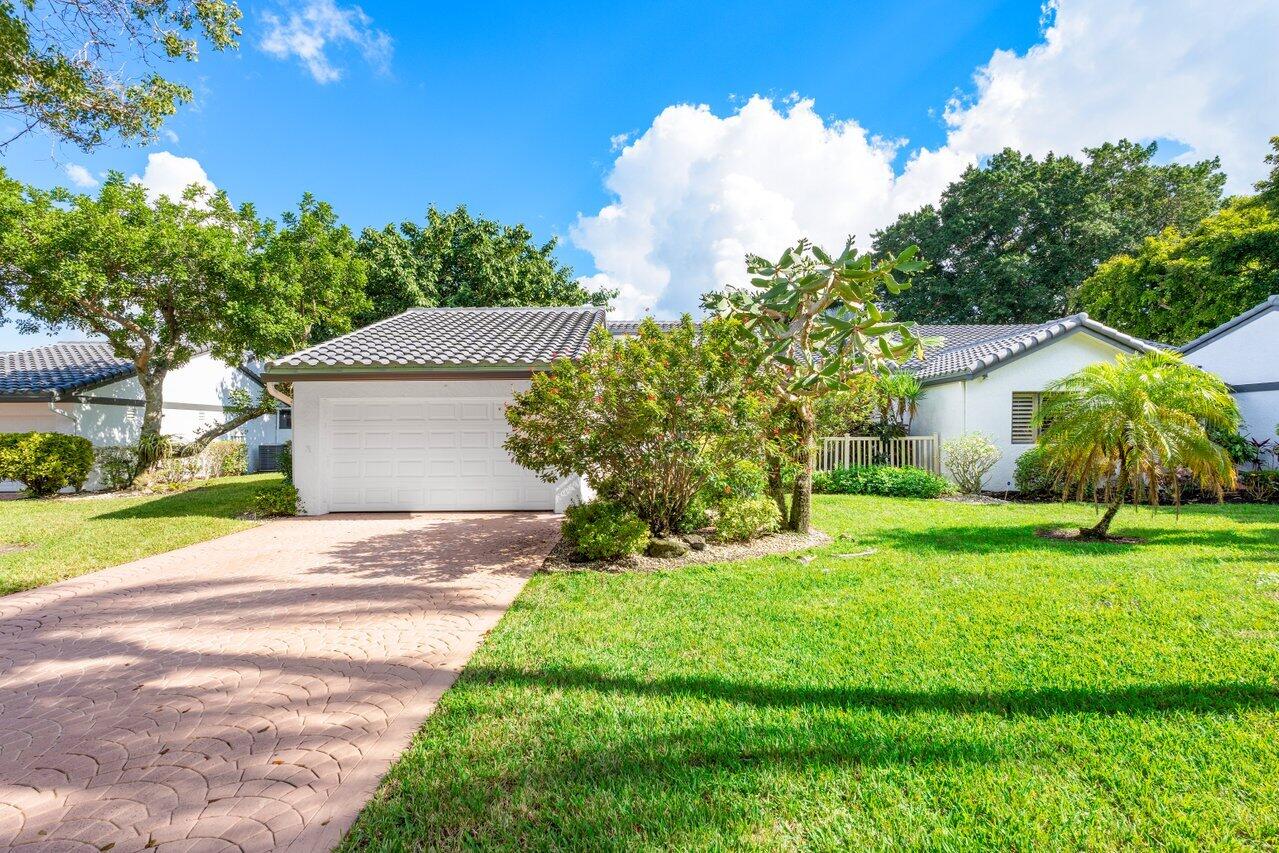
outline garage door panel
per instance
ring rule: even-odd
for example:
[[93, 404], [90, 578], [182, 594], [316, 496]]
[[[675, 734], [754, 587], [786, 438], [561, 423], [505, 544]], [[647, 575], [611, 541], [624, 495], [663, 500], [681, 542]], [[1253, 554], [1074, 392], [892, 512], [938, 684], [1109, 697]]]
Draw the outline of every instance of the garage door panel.
[[551, 509], [554, 503], [554, 488], [514, 463], [502, 446], [508, 432], [504, 418], [505, 398], [467, 398], [455, 400], [329, 401], [327, 429], [326, 464], [332, 510], [434, 510]]

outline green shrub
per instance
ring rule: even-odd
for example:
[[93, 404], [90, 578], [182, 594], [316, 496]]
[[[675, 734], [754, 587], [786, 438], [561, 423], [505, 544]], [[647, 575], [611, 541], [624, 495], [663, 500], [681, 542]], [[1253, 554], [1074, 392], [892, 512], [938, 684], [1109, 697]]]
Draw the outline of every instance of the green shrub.
[[99, 447], [94, 449], [95, 467], [98, 473], [99, 483], [105, 489], [114, 491], [125, 488], [132, 482], [137, 462], [137, 451], [133, 446], [117, 446]]
[[732, 499], [721, 504], [715, 526], [720, 538], [726, 541], [745, 541], [766, 533], [774, 532], [779, 528], [781, 520], [777, 504], [768, 496], [756, 496], [754, 497]]
[[211, 442], [201, 455], [207, 476], [218, 477], [240, 476], [247, 473], [247, 444], [240, 440], [222, 440]]
[[867, 466], [858, 466], [817, 473], [814, 478], [813, 488], [815, 492], [838, 494], [861, 494], [899, 497], [936, 498], [951, 491], [950, 483], [943, 478], [925, 470], [913, 467]]
[[1037, 446], [1022, 453], [1015, 462], [1014, 483], [1019, 493], [1027, 495], [1039, 495], [1046, 494], [1054, 490], [1054, 478], [1047, 465], [1047, 461], [1043, 449]]
[[297, 489], [293, 484], [286, 482], [279, 482], [267, 486], [258, 491], [253, 500], [252, 512], [259, 517], [296, 516], [301, 510], [301, 505]]
[[279, 455], [279, 463], [280, 469], [285, 481], [291, 483], [293, 478], [293, 464], [292, 443], [290, 439], [282, 445]]
[[703, 493], [699, 492], [690, 504], [676, 529], [676, 533], [689, 533], [707, 527], [710, 523], [709, 511], [711, 504]]
[[739, 459], [729, 464], [726, 469], [714, 472], [709, 476], [702, 490], [708, 502], [714, 506], [730, 500], [749, 498], [763, 494], [767, 486], [767, 477], [761, 466], [751, 460]]
[[981, 433], [975, 432], [965, 434], [944, 443], [942, 449], [946, 464], [960, 491], [967, 495], [980, 495], [983, 489], [985, 476], [1001, 458], [1002, 454], [989, 437]]
[[633, 512], [614, 502], [603, 500], [596, 500], [591, 502], [572, 506], [568, 508], [562, 530], [564, 536], [580, 557], [588, 559], [611, 559], [639, 552], [647, 545], [650, 536], [648, 526]]
[[36, 496], [53, 495], [68, 485], [79, 492], [93, 469], [94, 457], [92, 444], [86, 438], [56, 433], [29, 432], [0, 434], [0, 480], [13, 480], [21, 482]]

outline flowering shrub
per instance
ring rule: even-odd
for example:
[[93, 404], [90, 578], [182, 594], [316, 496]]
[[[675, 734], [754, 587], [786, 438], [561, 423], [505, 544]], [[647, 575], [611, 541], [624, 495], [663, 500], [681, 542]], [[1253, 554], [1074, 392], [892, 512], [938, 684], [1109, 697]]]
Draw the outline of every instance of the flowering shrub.
[[710, 320], [696, 330], [687, 317], [677, 328], [664, 332], [651, 320], [645, 321], [634, 339], [616, 340], [600, 327], [593, 333], [588, 351], [577, 361], [559, 360], [547, 371], [535, 374], [530, 390], [517, 395], [505, 412], [512, 431], [504, 445], [515, 461], [550, 482], [569, 475], [585, 476], [600, 495], [634, 512], [656, 537], [680, 530], [689, 507], [713, 473], [723, 470], [759, 442], [761, 414], [767, 402], [761, 392], [752, 389], [753, 371], [745, 349], [749, 342], [735, 321]]
[[1001, 458], [1002, 454], [989, 438], [981, 433], [969, 433], [944, 443], [942, 449], [946, 465], [962, 494], [975, 495], [981, 493], [985, 476]]

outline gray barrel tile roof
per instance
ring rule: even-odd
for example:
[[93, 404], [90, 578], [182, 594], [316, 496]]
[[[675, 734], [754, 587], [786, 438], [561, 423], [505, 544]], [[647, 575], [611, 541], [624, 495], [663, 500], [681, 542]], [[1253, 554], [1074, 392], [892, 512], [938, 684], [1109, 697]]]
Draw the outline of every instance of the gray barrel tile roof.
[[117, 357], [108, 343], [102, 342], [83, 341], [79, 342], [60, 342], [27, 350], [11, 352], [0, 355], [0, 397], [19, 397], [71, 391], [115, 378], [124, 378], [134, 374], [134, 366], [131, 361]]
[[604, 310], [592, 306], [553, 308], [416, 308], [269, 363], [268, 370], [286, 368], [401, 366], [443, 367], [481, 365], [541, 366], [561, 357], [577, 358], [585, 352], [591, 330], [604, 322]]

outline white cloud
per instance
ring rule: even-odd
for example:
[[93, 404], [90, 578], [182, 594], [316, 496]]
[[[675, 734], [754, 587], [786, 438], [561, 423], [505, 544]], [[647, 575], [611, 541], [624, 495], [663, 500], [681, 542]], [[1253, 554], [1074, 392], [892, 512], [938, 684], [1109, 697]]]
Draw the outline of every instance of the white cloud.
[[354, 46], [369, 63], [382, 72], [388, 68], [392, 50], [392, 40], [388, 34], [375, 28], [371, 18], [358, 6], [341, 7], [333, 0], [306, 0], [298, 8], [292, 9], [284, 20], [272, 13], [262, 15], [268, 30], [260, 45], [263, 50], [280, 60], [295, 57], [301, 61], [316, 82], [329, 83], [339, 80], [343, 72], [330, 57], [331, 49], [344, 45]]
[[177, 133], [168, 128], [162, 128], [161, 132], [170, 143], [176, 144], [180, 141]]
[[78, 164], [70, 163], [65, 166], [65, 170], [72, 183], [81, 188], [92, 188], [98, 186], [99, 181], [88, 169], [83, 166]]
[[192, 184], [198, 184], [206, 187], [211, 191], [215, 191], [216, 187], [209, 179], [205, 170], [196, 159], [177, 156], [169, 152], [155, 152], [148, 155], [147, 165], [141, 176], [135, 175], [130, 177], [131, 181], [142, 184], [153, 201], [163, 195], [174, 201], [181, 200], [185, 189]]
[[605, 183], [615, 199], [593, 216], [580, 216], [569, 234], [574, 243], [592, 254], [599, 272], [585, 280], [588, 285], [620, 288], [616, 312], [631, 315], [650, 309], [663, 316], [695, 308], [700, 294], [716, 286], [744, 281], [744, 253], [775, 254], [801, 234], [836, 249], [850, 233], [866, 248], [870, 232], [901, 213], [933, 200], [968, 165], [1009, 145], [1032, 154], [1077, 153], [1084, 147], [1119, 139], [1174, 139], [1187, 147], [1180, 161], [1220, 156], [1233, 193], [1246, 191], [1263, 172], [1269, 136], [1279, 131], [1279, 54], [1271, 43], [1279, 27], [1279, 4], [1268, 0], [1240, 0], [1226, 5], [1184, 0], [1151, 4], [1133, 0], [1061, 0], [1048, 5], [1042, 42], [1023, 55], [999, 50], [975, 75], [976, 91], [945, 106], [946, 143], [937, 149], [913, 149], [899, 169], [893, 166], [907, 142], [881, 140], [855, 121], [823, 121], [809, 101], [791, 96], [780, 105], [757, 95], [732, 115], [717, 116], [706, 106], [672, 105], [622, 148]]

